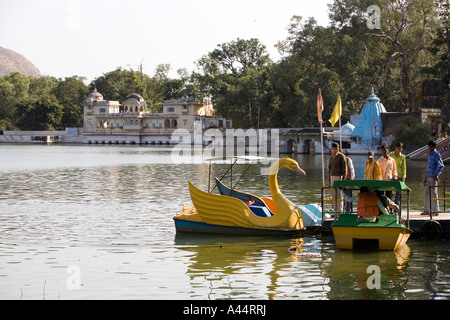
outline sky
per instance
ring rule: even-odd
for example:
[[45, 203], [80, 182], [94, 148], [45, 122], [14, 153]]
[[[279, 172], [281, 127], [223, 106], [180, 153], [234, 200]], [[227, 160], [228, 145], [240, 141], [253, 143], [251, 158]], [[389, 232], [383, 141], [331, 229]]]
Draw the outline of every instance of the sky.
[[40, 70], [41, 74], [61, 78], [70, 77], [75, 75], [85, 77], [87, 84], [96, 78], [119, 67], [137, 70], [142, 63], [144, 73], [152, 76], [158, 64], [170, 64], [171, 68], [170, 77], [177, 78], [177, 69], [184, 68], [191, 72], [195, 67], [195, 61], [212, 51], [220, 44], [239, 39], [256, 38], [266, 46], [271, 58], [276, 62], [280, 57], [274, 45], [288, 36], [287, 28], [292, 16], [313, 17], [317, 20], [319, 25], [328, 26], [328, 5], [333, 0], [0, 0], [0, 46], [17, 52], [29, 60]]

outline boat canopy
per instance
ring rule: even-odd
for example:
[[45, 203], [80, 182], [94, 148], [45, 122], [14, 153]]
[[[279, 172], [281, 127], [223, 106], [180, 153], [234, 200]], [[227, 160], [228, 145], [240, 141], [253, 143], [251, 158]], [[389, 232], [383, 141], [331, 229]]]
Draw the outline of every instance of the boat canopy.
[[256, 161], [260, 160], [263, 161], [280, 160], [277, 158], [266, 157], [260, 156], [221, 156], [217, 157], [213, 157], [205, 159], [205, 161], [223, 161], [236, 159], [237, 160]]
[[404, 182], [400, 181], [373, 180], [372, 180], [338, 180], [333, 182], [332, 189], [343, 188], [353, 190], [358, 190], [362, 187], [366, 187], [370, 190], [390, 191], [394, 190], [409, 191], [411, 190]]
[[[230, 185], [232, 190], [235, 188], [247, 171], [252, 165], [256, 161], [275, 161], [280, 159], [274, 158], [259, 156], [244, 155], [242, 156], [223, 156], [213, 157], [205, 159], [205, 161], [209, 161], [209, 166], [208, 189], [208, 193], [211, 193], [215, 189], [217, 185], [214, 185], [213, 189], [210, 191], [211, 171], [211, 167], [213, 162], [218, 163], [214, 161], [224, 161], [231, 160], [229, 168], [227, 170], [220, 179], [221, 181], [225, 177], [228, 172], [231, 171], [230, 175], [231, 179]], [[236, 164], [238, 160], [242, 160], [247, 161], [251, 161], [247, 168], [242, 174], [234, 186], [233, 185], [233, 180], [232, 167]]]

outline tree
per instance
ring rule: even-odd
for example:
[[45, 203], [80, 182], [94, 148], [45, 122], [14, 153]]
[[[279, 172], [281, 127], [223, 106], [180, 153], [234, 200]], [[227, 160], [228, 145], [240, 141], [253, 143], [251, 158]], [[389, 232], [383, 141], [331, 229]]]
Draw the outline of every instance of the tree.
[[443, 97], [445, 106], [443, 112], [447, 122], [450, 121], [450, 111], [448, 108], [450, 105], [450, 0], [440, 0], [436, 2], [438, 3], [439, 20], [440, 24], [436, 31], [436, 35], [432, 43], [428, 49], [432, 55], [436, 56], [438, 60], [428, 71], [432, 73], [437, 79], [441, 80], [443, 92]]
[[28, 98], [29, 92], [30, 81], [30, 77], [29, 77], [17, 72], [14, 72], [0, 78], [0, 130], [12, 130], [16, 124], [15, 123], [15, 117], [17, 105], [24, 100]]
[[[141, 71], [127, 70], [120, 68], [110, 72], [104, 73], [103, 76], [96, 78], [90, 85], [90, 90], [96, 89], [108, 100], [122, 101], [129, 93], [137, 93], [141, 95], [146, 102], [148, 111], [157, 112], [161, 112], [161, 104], [163, 100], [174, 99], [180, 97], [187, 80], [186, 76], [179, 79], [169, 79], [170, 64], [160, 64], [155, 68], [155, 73], [153, 77], [148, 76]], [[182, 75], [184, 73], [180, 71]]]
[[63, 113], [63, 107], [58, 102], [54, 96], [48, 95], [42, 97], [30, 98], [22, 102], [18, 106], [17, 111], [18, 127], [22, 130], [64, 130], [61, 126], [61, 120]]
[[[278, 48], [284, 58], [275, 66], [271, 81], [276, 98], [270, 125], [283, 126], [317, 126], [318, 122], [315, 110], [315, 100], [320, 87], [325, 103], [323, 118], [328, 120], [339, 93], [343, 102], [343, 111], [342, 122], [348, 120], [349, 115], [359, 113], [372, 86], [389, 111], [415, 111], [421, 104], [421, 83], [431, 75], [423, 68], [437, 60], [425, 49], [432, 39], [436, 23], [436, 8], [432, 0], [415, 0], [411, 1], [395, 0], [336, 0], [329, 7], [331, 24], [327, 27], [319, 26], [313, 18], [305, 19], [296, 15], [292, 18], [288, 28], [289, 35], [287, 39], [278, 43]], [[381, 28], [373, 28], [367, 23], [370, 16], [369, 6], [377, 6], [380, 10]]]
[[412, 116], [408, 116], [403, 118], [395, 133], [395, 141], [392, 142], [392, 146], [395, 146], [397, 142], [402, 142], [404, 145], [405, 152], [410, 152], [415, 150], [420, 147], [427, 145], [428, 141], [433, 139], [431, 132], [430, 126], [426, 124], [421, 123], [420, 119]]
[[264, 45], [256, 39], [245, 40], [239, 39], [221, 44], [215, 49], [197, 61], [198, 71], [193, 74], [193, 82], [200, 92], [206, 96], [211, 95], [215, 108], [219, 114], [232, 119], [236, 126], [244, 128], [254, 127], [255, 128], [264, 127], [264, 116], [270, 105], [271, 96], [268, 69], [272, 63]]
[[422, 81], [430, 76], [423, 71], [424, 66], [434, 64], [436, 58], [426, 50], [433, 40], [434, 31], [437, 26], [437, 13], [436, 6], [433, 0], [380, 0], [376, 1], [344, 0], [335, 0], [330, 7], [330, 16], [334, 25], [343, 29], [351, 29], [365, 25], [369, 14], [368, 9], [372, 4], [380, 7], [380, 28], [374, 28], [370, 29], [366, 27], [366, 31], [361, 34], [368, 40], [377, 43], [386, 50], [383, 61], [378, 63], [382, 67], [382, 77], [378, 88], [384, 88], [384, 93], [393, 106], [399, 105], [402, 111], [416, 111], [420, 103]]
[[161, 64], [156, 67], [154, 78], [153, 76], [153, 82], [155, 86], [153, 89], [154, 94], [160, 99], [159, 104], [164, 100], [171, 100], [176, 99], [181, 97], [186, 87], [189, 77], [188, 73], [186, 69], [179, 69], [177, 72], [180, 77], [179, 79], [169, 79], [169, 73], [171, 69], [170, 64]]
[[63, 112], [61, 120], [61, 127], [83, 127], [83, 102], [89, 93], [88, 88], [84, 83], [85, 78], [76, 76], [63, 79], [58, 79], [56, 87], [52, 91], [59, 103], [63, 108]]
[[105, 73], [90, 83], [90, 90], [96, 89], [108, 100], [122, 101], [128, 94], [133, 93], [141, 94], [146, 101], [148, 98], [146, 94], [146, 78], [147, 76], [133, 70], [125, 70], [121, 68], [117, 68], [116, 70]]
[[[294, 16], [288, 29], [290, 36], [283, 42], [279, 43], [278, 48], [287, 54], [275, 68], [274, 78], [272, 82], [279, 104], [276, 108], [273, 120], [271, 124], [276, 126], [297, 127], [317, 126], [319, 124], [316, 111], [316, 96], [320, 87], [325, 103], [324, 120], [331, 115], [332, 107], [336, 101], [338, 93], [345, 96], [345, 92], [340, 92], [344, 88], [343, 77], [339, 76], [337, 65], [345, 63], [334, 53], [340, 48], [336, 45], [338, 37], [335, 29], [318, 26], [316, 19], [310, 18], [305, 21], [302, 17]], [[342, 69], [347, 70], [342, 65]]]

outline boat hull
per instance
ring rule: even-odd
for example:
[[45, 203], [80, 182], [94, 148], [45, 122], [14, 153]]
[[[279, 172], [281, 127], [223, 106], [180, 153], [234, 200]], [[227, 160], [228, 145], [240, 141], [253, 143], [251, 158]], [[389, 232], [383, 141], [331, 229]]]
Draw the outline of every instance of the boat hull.
[[332, 226], [333, 233], [338, 249], [354, 250], [359, 245], [369, 244], [369, 243], [373, 244], [372, 240], [378, 243], [378, 250], [396, 250], [406, 243], [412, 231], [405, 227], [384, 227], [352, 226]]
[[212, 234], [243, 235], [251, 235], [258, 236], [262, 235], [275, 236], [293, 236], [300, 235], [306, 229], [283, 229], [261, 228], [254, 228], [234, 226], [228, 226], [213, 224], [197, 221], [192, 221], [174, 218], [175, 227], [177, 232]]

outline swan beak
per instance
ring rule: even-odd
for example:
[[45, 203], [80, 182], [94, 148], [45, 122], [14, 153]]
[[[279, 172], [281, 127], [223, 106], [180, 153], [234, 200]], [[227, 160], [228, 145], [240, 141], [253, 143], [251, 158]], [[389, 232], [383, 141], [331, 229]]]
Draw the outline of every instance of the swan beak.
[[300, 167], [296, 167], [294, 170], [295, 172], [300, 173], [304, 175], [306, 175], [306, 172], [302, 169]]

